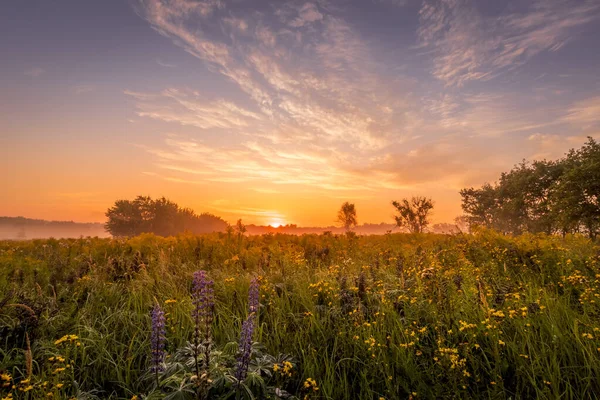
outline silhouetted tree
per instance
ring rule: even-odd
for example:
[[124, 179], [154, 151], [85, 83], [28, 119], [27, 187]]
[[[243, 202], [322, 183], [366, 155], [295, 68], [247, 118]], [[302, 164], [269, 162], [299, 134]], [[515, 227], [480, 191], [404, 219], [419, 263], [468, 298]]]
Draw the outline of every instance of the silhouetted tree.
[[191, 209], [182, 209], [175, 203], [163, 197], [155, 200], [147, 196], [138, 196], [133, 201], [127, 200], [117, 200], [114, 205], [105, 213], [108, 219], [104, 227], [112, 236], [132, 236], [144, 233], [152, 233], [163, 236], [169, 236], [188, 231], [196, 234], [220, 231], [225, 231], [228, 224], [219, 217], [206, 213], [199, 215], [195, 214]]
[[393, 201], [392, 204], [396, 209], [399, 215], [395, 216], [396, 223], [398, 227], [406, 227], [410, 232], [415, 233], [423, 232], [429, 223], [428, 218], [430, 212], [433, 208], [433, 202], [430, 198], [422, 197], [413, 197], [409, 200], [404, 198], [401, 202]]
[[351, 231], [353, 227], [357, 226], [357, 215], [355, 205], [348, 202], [344, 202], [338, 212], [337, 218], [337, 222], [341, 223], [341, 224], [347, 232]]
[[247, 230], [246, 226], [243, 224], [241, 219], [238, 219], [235, 228], [238, 233], [239, 236], [242, 236]]
[[536, 233], [541, 232], [549, 234], [558, 233], [562, 234], [580, 232], [587, 233], [590, 238], [595, 239], [600, 228], [600, 145], [592, 137], [578, 150], [570, 150], [564, 158], [556, 161], [534, 161], [530, 163], [524, 161], [506, 173], [502, 173], [498, 182], [493, 185], [487, 183], [478, 189], [472, 188], [462, 189], [460, 193], [462, 197], [462, 207], [465, 212], [467, 221], [472, 225], [480, 225], [511, 234], [519, 234], [526, 231]]

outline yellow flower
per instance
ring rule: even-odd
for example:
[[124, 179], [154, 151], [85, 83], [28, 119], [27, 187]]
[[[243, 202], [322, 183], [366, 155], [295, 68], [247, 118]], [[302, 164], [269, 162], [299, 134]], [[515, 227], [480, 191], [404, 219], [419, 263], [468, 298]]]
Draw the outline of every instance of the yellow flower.
[[167, 305], [170, 304], [177, 303], [177, 300], [175, 299], [167, 299], [169, 300], [165, 300], [165, 304]]
[[288, 361], [284, 361], [283, 364], [283, 372], [291, 376], [291, 370], [293, 369], [293, 365], [292, 363]]
[[319, 389], [315, 380], [311, 378], [307, 378], [305, 382], [304, 383], [304, 388], [309, 389], [311, 389], [311, 387], [313, 391], [318, 391]]
[[504, 346], [505, 344], [505, 342], [501, 340], [500, 341], [499, 339], [498, 344]]
[[61, 383], [57, 383], [59, 384], [56, 384], [56, 387], [60, 389], [61, 388], [65, 385]]
[[4, 381], [10, 381], [11, 379], [11, 375], [7, 373], [4, 373], [0, 374], [0, 379]]

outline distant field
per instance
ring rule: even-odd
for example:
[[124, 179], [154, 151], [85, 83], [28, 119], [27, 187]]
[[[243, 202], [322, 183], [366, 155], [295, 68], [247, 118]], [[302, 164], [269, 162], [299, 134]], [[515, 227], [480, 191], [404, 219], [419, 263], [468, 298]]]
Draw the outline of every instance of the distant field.
[[[600, 387], [600, 247], [582, 237], [506, 236], [483, 230], [471, 235], [395, 234], [376, 236], [330, 235], [270, 235], [243, 237], [223, 234], [163, 238], [147, 234], [129, 239], [80, 239], [17, 241], [0, 241], [0, 399], [85, 398], [134, 399], [253, 398], [350, 399], [522, 398], [563, 399], [599, 398]], [[200, 353], [200, 377], [193, 358], [194, 318], [191, 298], [193, 273], [203, 269], [214, 283], [214, 315]], [[152, 373], [152, 324], [150, 311], [158, 305], [165, 313], [166, 357], [159, 373]], [[254, 327], [248, 370], [240, 382], [240, 333], [245, 319], [244, 330]], [[259, 286], [259, 308], [248, 310], [248, 293], [253, 277]], [[202, 365], [206, 353], [210, 358], [209, 366]]]

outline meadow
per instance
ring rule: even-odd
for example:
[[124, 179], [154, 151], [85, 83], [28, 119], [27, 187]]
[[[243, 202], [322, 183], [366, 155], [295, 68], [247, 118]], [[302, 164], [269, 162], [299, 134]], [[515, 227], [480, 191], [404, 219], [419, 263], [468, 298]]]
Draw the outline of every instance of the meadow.
[[[506, 235], [482, 229], [470, 235], [392, 234], [377, 236], [336, 235], [282, 235], [242, 236], [234, 234], [184, 235], [165, 238], [147, 234], [127, 239], [80, 238], [0, 242], [0, 399], [292, 398], [309, 399], [377, 399], [509, 398], [572, 399], [600, 397], [600, 246], [582, 236]], [[199, 361], [211, 360], [199, 374], [192, 344], [195, 328], [194, 273], [203, 270], [202, 279], [213, 281], [214, 303], [202, 310], [209, 338], [203, 345]], [[164, 311], [164, 357], [158, 370], [153, 368], [155, 338], [151, 311]], [[243, 375], [239, 373], [244, 336], [250, 325], [251, 346]], [[251, 290], [258, 288], [258, 303], [253, 309]]]

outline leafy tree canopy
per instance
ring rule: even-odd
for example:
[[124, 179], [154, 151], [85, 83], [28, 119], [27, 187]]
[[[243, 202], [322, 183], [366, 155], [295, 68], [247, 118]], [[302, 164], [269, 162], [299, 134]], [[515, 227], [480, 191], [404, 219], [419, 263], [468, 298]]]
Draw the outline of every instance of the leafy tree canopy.
[[217, 216], [208, 213], [196, 214], [193, 210], [186, 208], [181, 208], [175, 203], [164, 197], [154, 200], [147, 196], [139, 196], [132, 200], [117, 200], [113, 206], [105, 214], [108, 219], [104, 227], [112, 236], [133, 236], [143, 233], [152, 233], [162, 236], [170, 236], [187, 231], [197, 234], [221, 231], [225, 231], [228, 225], [224, 220]]
[[600, 145], [592, 137], [578, 150], [571, 149], [562, 159], [554, 161], [547, 160], [528, 162], [524, 161], [513, 168], [510, 172], [502, 173], [498, 182], [492, 185], [488, 183], [479, 188], [466, 188], [461, 190], [462, 206], [469, 224], [493, 228], [505, 233], [516, 234], [526, 232], [554, 234], [559, 233], [585, 233], [594, 239], [600, 229]]

